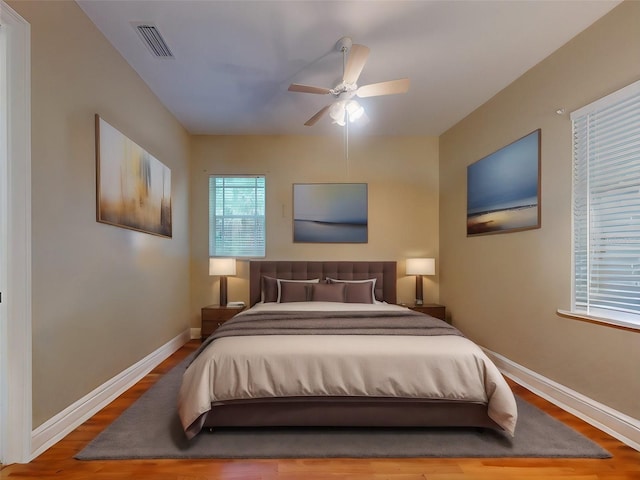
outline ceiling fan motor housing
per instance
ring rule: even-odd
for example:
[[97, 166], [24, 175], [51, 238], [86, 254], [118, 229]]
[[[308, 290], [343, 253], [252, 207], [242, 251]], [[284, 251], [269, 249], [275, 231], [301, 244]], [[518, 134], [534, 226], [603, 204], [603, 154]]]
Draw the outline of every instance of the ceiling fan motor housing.
[[358, 87], [356, 83], [349, 84], [344, 82], [342, 82], [334, 88], [329, 91], [334, 95], [342, 99], [346, 99], [350, 98], [354, 96]]
[[338, 40], [336, 44], [336, 50], [340, 52], [347, 51], [351, 48], [352, 44], [352, 39], [349, 37], [345, 36]]

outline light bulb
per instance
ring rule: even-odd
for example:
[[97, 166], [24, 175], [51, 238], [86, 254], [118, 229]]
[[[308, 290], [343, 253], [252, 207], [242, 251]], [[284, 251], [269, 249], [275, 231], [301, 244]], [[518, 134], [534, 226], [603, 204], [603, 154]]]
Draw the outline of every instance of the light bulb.
[[345, 108], [348, 113], [349, 118], [350, 122], [354, 122], [360, 118], [361, 118], [364, 113], [364, 109], [356, 100], [351, 100], [346, 104]]

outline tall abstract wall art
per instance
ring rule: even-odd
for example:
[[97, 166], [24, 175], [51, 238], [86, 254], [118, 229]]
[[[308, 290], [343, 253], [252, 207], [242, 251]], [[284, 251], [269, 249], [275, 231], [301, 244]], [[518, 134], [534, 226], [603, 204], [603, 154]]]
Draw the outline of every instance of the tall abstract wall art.
[[539, 129], [472, 164], [467, 167], [467, 236], [512, 232], [540, 228], [541, 224], [540, 179], [541, 160], [540, 155], [541, 131]]
[[97, 186], [97, 221], [108, 224], [165, 237], [172, 237], [171, 186], [171, 170], [96, 114], [96, 164]]

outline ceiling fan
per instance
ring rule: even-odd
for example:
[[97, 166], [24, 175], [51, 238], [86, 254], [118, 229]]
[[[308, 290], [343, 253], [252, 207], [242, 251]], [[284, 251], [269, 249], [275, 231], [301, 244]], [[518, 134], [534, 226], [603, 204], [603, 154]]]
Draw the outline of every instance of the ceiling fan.
[[[305, 122], [304, 126], [313, 126], [328, 112], [334, 124], [344, 126], [348, 121], [352, 122], [365, 116], [364, 108], [352, 97], [361, 98], [404, 93], [408, 92], [410, 81], [406, 78], [376, 83], [358, 87], [357, 82], [369, 55], [370, 49], [363, 45], [353, 44], [351, 38], [343, 37], [336, 44], [336, 49], [343, 53], [343, 81], [333, 88], [328, 88], [296, 84], [290, 84], [288, 91], [317, 94], [332, 94], [336, 100], [323, 108]], [[349, 53], [347, 61], [347, 51]]]

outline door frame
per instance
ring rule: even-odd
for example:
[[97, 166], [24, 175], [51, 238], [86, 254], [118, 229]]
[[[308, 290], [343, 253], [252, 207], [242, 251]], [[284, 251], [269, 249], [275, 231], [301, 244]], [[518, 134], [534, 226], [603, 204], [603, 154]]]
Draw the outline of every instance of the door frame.
[[32, 406], [31, 269], [31, 82], [30, 25], [2, 0], [0, 0], [0, 22], [2, 26], [5, 46], [1, 61], [0, 73], [3, 77], [1, 93], [7, 101], [2, 104], [4, 123], [2, 136], [6, 138], [2, 166], [4, 175], [0, 175], [0, 192], [6, 192], [0, 203], [0, 213], [4, 222], [1, 228], [3, 249], [0, 253], [0, 275], [4, 282], [0, 307], [0, 413], [3, 419], [0, 425], [0, 461], [5, 464], [30, 462], [31, 458]]

